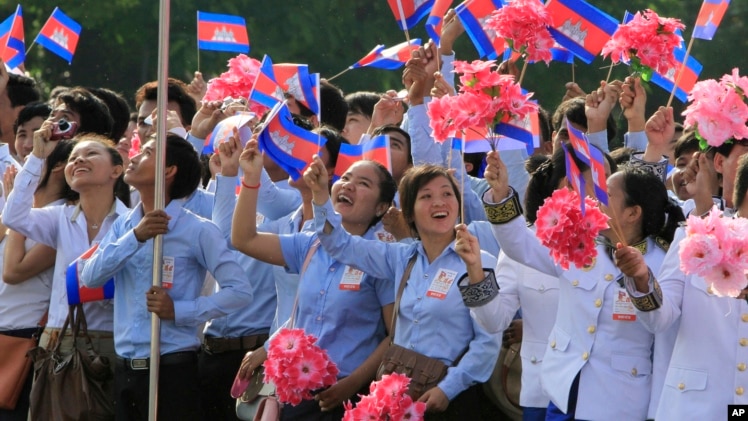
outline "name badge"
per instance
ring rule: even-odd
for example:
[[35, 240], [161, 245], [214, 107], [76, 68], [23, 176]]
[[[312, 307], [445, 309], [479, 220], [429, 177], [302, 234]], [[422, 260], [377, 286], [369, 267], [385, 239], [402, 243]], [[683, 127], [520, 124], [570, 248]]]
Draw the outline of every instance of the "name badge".
[[446, 296], [451, 286], [454, 282], [457, 276], [457, 272], [455, 271], [440, 268], [435, 277], [432, 281], [426, 294], [429, 297], [435, 298], [443, 300]]
[[175, 259], [174, 257], [167, 256], [163, 256], [162, 273], [162, 287], [168, 289], [172, 288], [174, 279]]
[[350, 266], [346, 266], [342, 277], [339, 286], [340, 290], [356, 291], [360, 290], [364, 272], [354, 268]]
[[383, 242], [387, 242], [389, 243], [396, 242], [396, 240], [394, 236], [390, 233], [383, 229], [381, 229], [375, 233], [377, 238], [378, 239]]
[[636, 321], [636, 313], [635, 308], [628, 294], [625, 289], [618, 289], [614, 304], [613, 315], [613, 320], [622, 321]]

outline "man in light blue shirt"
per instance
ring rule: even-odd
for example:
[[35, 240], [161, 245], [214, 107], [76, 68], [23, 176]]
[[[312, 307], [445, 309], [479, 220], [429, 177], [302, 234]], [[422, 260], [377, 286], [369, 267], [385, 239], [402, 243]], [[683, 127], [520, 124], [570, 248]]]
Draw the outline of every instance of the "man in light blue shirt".
[[[115, 411], [118, 420], [146, 419], [148, 407], [149, 356], [150, 342], [150, 313], [156, 313], [161, 319], [161, 345], [158, 418], [184, 420], [199, 419], [200, 409], [197, 374], [198, 327], [202, 322], [231, 313], [251, 303], [252, 291], [241, 267], [236, 263], [223, 235], [214, 224], [195, 215], [183, 208], [183, 201], [176, 200], [190, 195], [199, 185], [200, 169], [197, 154], [188, 142], [176, 135], [168, 135], [166, 142], [165, 197], [166, 209], [154, 211], [155, 141], [148, 142], [127, 168], [125, 181], [141, 193], [141, 205], [117, 219], [93, 256], [83, 264], [81, 278], [84, 285], [91, 287], [101, 286], [112, 276], [115, 281], [115, 347], [118, 357], [115, 363]], [[162, 287], [151, 286], [152, 249], [149, 243], [157, 235], [163, 235]], [[222, 289], [209, 297], [199, 296], [207, 269], [217, 280]]]

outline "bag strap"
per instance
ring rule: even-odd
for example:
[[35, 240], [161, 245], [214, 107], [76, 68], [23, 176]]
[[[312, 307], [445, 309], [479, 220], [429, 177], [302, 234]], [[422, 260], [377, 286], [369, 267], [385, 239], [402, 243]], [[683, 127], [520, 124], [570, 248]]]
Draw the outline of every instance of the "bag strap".
[[394, 307], [391, 325], [390, 330], [390, 344], [394, 343], [396, 321], [398, 315], [401, 298], [404, 291], [405, 286], [418, 256], [417, 250], [409, 260], [402, 277], [399, 285]]
[[[300, 272], [299, 273], [299, 279], [300, 281], [307, 269], [314, 254], [320, 246], [320, 240], [317, 238], [312, 244], [307, 253]], [[292, 311], [290, 318], [290, 322], [289, 327], [293, 328], [295, 321], [295, 317], [298, 305], [299, 294], [300, 290], [300, 284], [297, 288], [297, 291]]]
[[69, 310], [68, 315], [55, 341], [54, 345], [52, 349], [54, 353], [58, 353], [64, 337], [66, 333], [69, 326], [75, 326], [75, 317], [74, 306], [69, 306]]

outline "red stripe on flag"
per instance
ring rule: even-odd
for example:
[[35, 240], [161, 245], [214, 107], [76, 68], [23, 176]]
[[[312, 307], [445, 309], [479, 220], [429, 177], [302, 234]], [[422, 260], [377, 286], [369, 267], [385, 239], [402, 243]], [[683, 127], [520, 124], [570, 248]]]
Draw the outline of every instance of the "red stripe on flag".
[[[249, 44], [248, 34], [245, 26], [206, 21], [200, 21], [198, 24], [198, 40], [203, 41], [220, 41], [213, 39], [217, 31], [218, 32], [232, 31], [237, 44], [242, 44], [244, 45]], [[220, 40], [222, 42], [227, 42], [226, 40]]]
[[[80, 36], [71, 30], [56, 19], [50, 18], [39, 33], [53, 40], [59, 36], [67, 38], [67, 45], [64, 46], [66, 50], [72, 52], [76, 50], [77, 43]], [[59, 34], [56, 37], [55, 33]]]
[[[545, 5], [552, 18], [554, 28], [565, 34], [568, 38], [572, 40], [594, 55], [599, 54], [605, 44], [611, 37], [611, 36], [589, 21], [575, 11], [558, 1], [551, 0]], [[575, 29], [575, 33], [580, 35], [578, 38], [568, 35], [562, 28], [566, 25], [570, 25]]]
[[696, 21], [696, 26], [704, 26], [709, 22], [718, 27], [727, 10], [729, 4], [728, 2], [724, 2], [717, 4], [706, 2], [703, 3]]

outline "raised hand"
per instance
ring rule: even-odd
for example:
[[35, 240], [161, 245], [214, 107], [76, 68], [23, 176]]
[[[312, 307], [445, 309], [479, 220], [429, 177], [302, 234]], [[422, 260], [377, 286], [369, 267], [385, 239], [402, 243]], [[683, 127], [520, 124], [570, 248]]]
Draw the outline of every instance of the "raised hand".
[[194, 71], [194, 76], [192, 80], [186, 89], [188, 94], [190, 95], [197, 104], [200, 104], [203, 98], [207, 91], [207, 85], [203, 78], [202, 72]]
[[483, 175], [491, 188], [491, 192], [494, 202], [498, 202], [508, 197], [510, 190], [508, 183], [508, 176], [507, 169], [500, 157], [498, 151], [492, 151], [487, 153], [486, 161], [487, 165]]
[[241, 144], [236, 132], [234, 135], [229, 137], [228, 140], [219, 144], [219, 149], [218, 153], [220, 156], [220, 171], [223, 176], [232, 177], [238, 175], [239, 163], [240, 157], [243, 151]]
[[[259, 145], [256, 136], [248, 141], [240, 155], [239, 160], [239, 164], [244, 174], [243, 178], [245, 184], [253, 186], [258, 185], [260, 182], [261, 174], [263, 166], [263, 158], [262, 154], [259, 150]], [[234, 129], [233, 137], [239, 138], [238, 130]]]
[[220, 121], [228, 117], [222, 110], [221, 108], [223, 104], [222, 101], [210, 101], [206, 102], [203, 102], [201, 107], [195, 115], [194, 115], [191, 126], [191, 134], [197, 138], [204, 139], [209, 135]]
[[645, 130], [648, 140], [647, 150], [645, 154], [644, 160], [650, 162], [656, 162], [660, 160], [662, 156], [666, 154], [675, 132], [675, 125], [672, 107], [661, 107], [646, 121]]
[[324, 163], [318, 155], [314, 155], [312, 162], [303, 175], [303, 179], [312, 192], [313, 198], [313, 202], [318, 205], [324, 205], [329, 199], [329, 193], [328, 182], [329, 178], [327, 170]]
[[624, 81], [621, 94], [619, 99], [619, 103], [628, 122], [628, 132], [634, 132], [643, 131], [645, 122], [646, 92], [641, 84], [640, 78], [628, 76]]
[[624, 246], [618, 242], [614, 256], [615, 264], [625, 276], [633, 278], [639, 291], [646, 292], [649, 279], [649, 269], [640, 251], [634, 247]]

